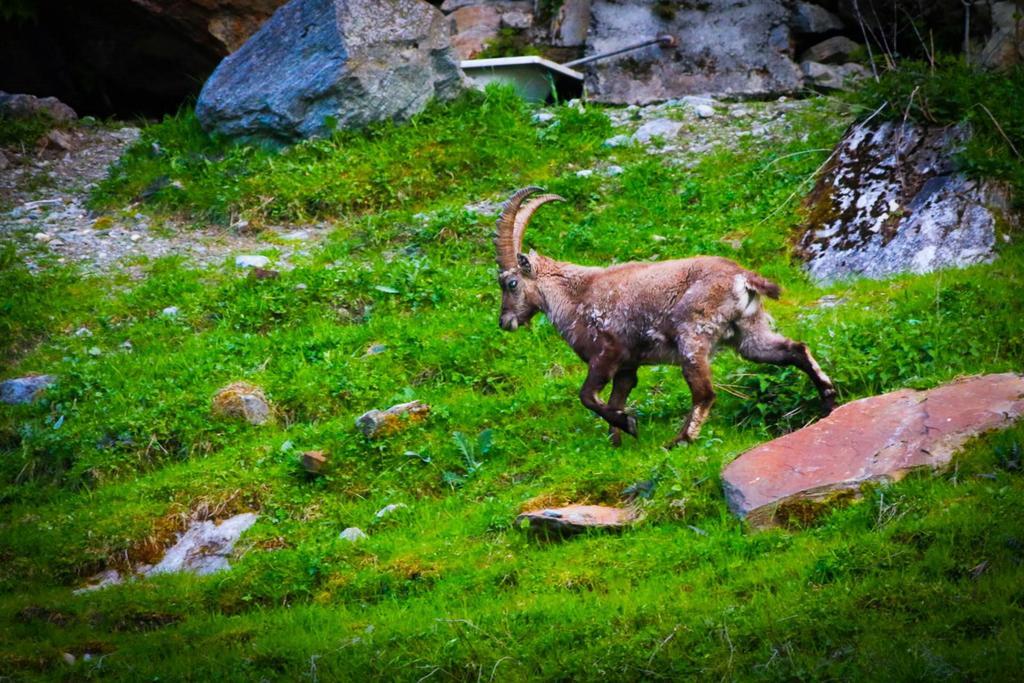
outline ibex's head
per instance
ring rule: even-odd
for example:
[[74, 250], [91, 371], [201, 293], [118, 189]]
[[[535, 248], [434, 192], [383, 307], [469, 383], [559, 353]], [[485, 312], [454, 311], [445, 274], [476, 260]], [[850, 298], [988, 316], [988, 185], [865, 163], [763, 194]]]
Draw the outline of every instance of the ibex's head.
[[522, 243], [525, 230], [534, 212], [542, 205], [548, 202], [564, 200], [560, 196], [551, 194], [539, 195], [523, 205], [523, 201], [530, 195], [541, 190], [536, 187], [526, 187], [515, 192], [505, 204], [498, 220], [495, 238], [499, 284], [502, 290], [502, 302], [499, 322], [501, 329], [514, 332], [520, 325], [526, 325], [540, 309], [541, 300], [536, 281], [536, 254], [532, 252], [528, 255], [522, 252]]

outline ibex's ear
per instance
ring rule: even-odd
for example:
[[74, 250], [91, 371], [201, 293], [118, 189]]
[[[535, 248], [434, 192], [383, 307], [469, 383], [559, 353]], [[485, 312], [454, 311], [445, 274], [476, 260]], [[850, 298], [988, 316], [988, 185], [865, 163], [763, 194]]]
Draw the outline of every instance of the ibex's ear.
[[528, 257], [521, 253], [517, 253], [517, 259], [520, 271], [525, 276], [530, 276], [532, 273], [532, 266]]

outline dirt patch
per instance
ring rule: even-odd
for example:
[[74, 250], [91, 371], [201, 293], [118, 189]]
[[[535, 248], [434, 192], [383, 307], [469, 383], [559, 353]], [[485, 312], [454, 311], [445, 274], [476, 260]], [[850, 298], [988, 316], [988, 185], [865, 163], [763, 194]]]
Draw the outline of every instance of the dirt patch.
[[4, 150], [9, 166], [0, 176], [0, 239], [13, 242], [25, 264], [33, 270], [51, 263], [80, 265], [87, 273], [126, 270], [136, 278], [142, 275], [141, 265], [150, 260], [170, 256], [180, 256], [200, 267], [222, 266], [233, 254], [252, 254], [272, 249], [277, 252], [276, 269], [290, 269], [289, 260], [306, 255], [309, 246], [322, 240], [329, 230], [328, 225], [274, 226], [255, 234], [213, 226], [201, 227], [172, 220], [158, 221], [143, 214], [135, 204], [116, 212], [99, 215], [88, 208], [89, 193], [107, 175], [109, 168], [139, 136], [139, 129], [129, 126], [116, 128], [80, 128], [70, 132], [71, 150], [24, 148]]

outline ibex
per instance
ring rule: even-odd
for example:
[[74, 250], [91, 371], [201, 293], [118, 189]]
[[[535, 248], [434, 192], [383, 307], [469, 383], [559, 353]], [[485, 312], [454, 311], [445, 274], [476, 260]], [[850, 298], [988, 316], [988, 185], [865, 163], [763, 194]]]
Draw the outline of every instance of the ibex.
[[[523, 253], [523, 236], [531, 218], [541, 205], [564, 199], [555, 194], [541, 194], [523, 202], [541, 189], [531, 186], [516, 191], [505, 204], [497, 222], [495, 241], [502, 299], [499, 327], [510, 332], [528, 323], [535, 314], [542, 311], [572, 349], [588, 366], [588, 374], [579, 394], [582, 404], [609, 423], [612, 443], [620, 445], [620, 429], [637, 438], [637, 419], [624, 411], [629, 394], [637, 383], [637, 370], [640, 365], [679, 364], [692, 395], [692, 409], [671, 446], [696, 440], [715, 400], [709, 361], [719, 344], [726, 343], [748, 360], [798, 367], [809, 376], [820, 394], [824, 415], [832, 411], [836, 394], [833, 384], [814, 359], [807, 346], [774, 332], [760, 297], [779, 298], [780, 286], [726, 258], [706, 256], [651, 263], [632, 262], [601, 268], [556, 261], [533, 251]], [[610, 380], [613, 389], [606, 404], [598, 396]]]

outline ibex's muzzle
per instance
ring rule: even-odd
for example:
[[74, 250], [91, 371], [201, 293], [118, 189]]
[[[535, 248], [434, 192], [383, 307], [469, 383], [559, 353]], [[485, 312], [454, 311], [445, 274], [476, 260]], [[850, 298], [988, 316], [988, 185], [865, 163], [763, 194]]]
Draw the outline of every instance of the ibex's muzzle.
[[517, 316], [513, 313], [505, 313], [500, 316], [499, 324], [502, 329], [508, 331], [514, 331], [518, 328], [519, 324]]

